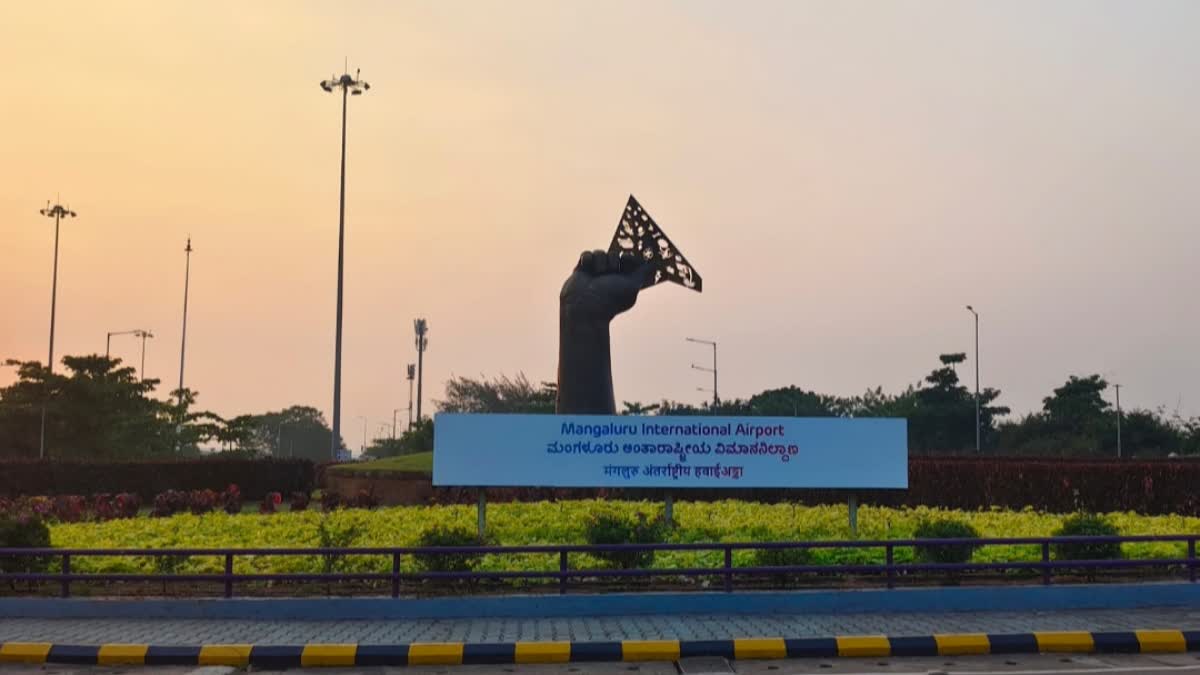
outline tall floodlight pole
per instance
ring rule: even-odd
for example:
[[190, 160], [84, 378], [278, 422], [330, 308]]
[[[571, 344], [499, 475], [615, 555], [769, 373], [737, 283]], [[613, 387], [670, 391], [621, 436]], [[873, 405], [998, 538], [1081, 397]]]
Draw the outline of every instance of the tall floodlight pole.
[[415, 372], [416, 368], [415, 364], [407, 364], [406, 369], [406, 378], [409, 384], [408, 415], [408, 429], [411, 429], [413, 421], [413, 387], [415, 376]]
[[179, 390], [179, 403], [182, 408], [183, 402], [184, 375], [187, 329], [187, 322], [188, 300], [190, 277], [190, 256], [193, 250], [189, 236], [185, 249], [186, 258], [185, 267], [185, 284], [183, 306], [182, 331], [180, 362], [178, 392]]
[[719, 405], [719, 398], [717, 386], [718, 379], [717, 368], [717, 345], [716, 341], [704, 340], [689, 337], [685, 339], [690, 342], [712, 346], [713, 356], [712, 367], [708, 368], [692, 364], [692, 369], [698, 370], [711, 373], [713, 377], [713, 385], [712, 389], [713, 397], [713, 404], [714, 408]]
[[135, 336], [141, 338], [142, 342], [141, 351], [141, 366], [140, 379], [145, 380], [144, 372], [145, 362], [145, 355], [146, 339], [155, 337], [152, 332], [144, 330], [139, 330], [134, 333]]
[[[55, 222], [55, 237], [52, 282], [52, 294], [49, 339], [49, 351], [47, 367], [49, 373], [53, 373], [54, 363], [54, 347], [56, 308], [57, 278], [60, 221], [62, 217], [76, 218], [76, 213], [58, 204], [51, 206], [48, 200], [46, 208], [40, 210], [41, 215], [54, 218]], [[39, 458], [45, 458], [45, 432], [47, 408], [48, 401], [44, 398], [41, 413], [39, 449]]]
[[336, 460], [340, 435], [341, 413], [341, 372], [344, 258], [344, 226], [347, 101], [349, 95], [360, 95], [370, 88], [369, 84], [359, 79], [357, 70], [354, 78], [345, 73], [339, 78], [322, 81], [319, 86], [328, 93], [340, 88], [343, 98], [341, 134], [341, 160], [339, 210], [338, 262], [336, 314], [335, 345], [334, 396], [332, 418], [331, 457]]
[[970, 304], [965, 307], [971, 312], [974, 317], [975, 337], [975, 410], [976, 413], [975, 430], [976, 441], [975, 448], [978, 454], [981, 449], [981, 428], [980, 405], [979, 350], [979, 315]]
[[1122, 433], [1121, 431], [1122, 415], [1120, 400], [1120, 390], [1122, 385], [1118, 384], [1114, 384], [1116, 399], [1117, 421], [1117, 457], [1122, 458]]
[[422, 396], [423, 368], [423, 355], [428, 345], [428, 340], [427, 336], [428, 328], [428, 323], [424, 318], [414, 319], [415, 344], [418, 354], [417, 377], [416, 419], [419, 423], [422, 418], [421, 410]]

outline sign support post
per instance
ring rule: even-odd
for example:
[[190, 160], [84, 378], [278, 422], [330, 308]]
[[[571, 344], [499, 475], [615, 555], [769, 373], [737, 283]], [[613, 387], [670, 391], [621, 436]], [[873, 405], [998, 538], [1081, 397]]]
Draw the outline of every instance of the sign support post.
[[856, 494], [851, 493], [848, 498], [848, 513], [849, 527], [852, 538], [858, 538], [858, 499]]
[[478, 536], [481, 542], [484, 540], [486, 529], [486, 511], [487, 507], [486, 496], [486, 488], [480, 488], [478, 496], [477, 511], [477, 524]]

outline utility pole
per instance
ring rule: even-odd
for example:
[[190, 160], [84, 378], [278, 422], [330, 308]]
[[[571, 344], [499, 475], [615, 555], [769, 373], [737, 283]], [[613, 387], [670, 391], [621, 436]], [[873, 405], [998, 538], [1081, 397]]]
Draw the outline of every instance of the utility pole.
[[713, 354], [712, 367], [708, 368], [692, 364], [691, 368], [697, 370], [711, 373], [713, 378], [713, 383], [712, 390], [714, 411], [720, 402], [717, 385], [718, 381], [717, 356], [717, 343], [714, 341], [698, 339], [687, 337], [686, 341], [695, 343], [708, 345], [712, 347]]
[[331, 458], [336, 460], [339, 447], [341, 424], [341, 377], [344, 253], [344, 232], [346, 153], [347, 101], [349, 95], [360, 95], [370, 88], [369, 84], [358, 79], [358, 71], [354, 78], [345, 73], [339, 78], [323, 81], [319, 84], [323, 90], [331, 93], [336, 89], [340, 89], [343, 96], [341, 134], [341, 160], [339, 208], [337, 297], [336, 310], [334, 386], [334, 396], [332, 416]]
[[411, 429], [413, 421], [413, 387], [415, 376], [415, 372], [416, 368], [415, 364], [407, 364], [406, 369], [406, 378], [409, 384], [408, 413], [408, 429]]
[[1118, 384], [1114, 384], [1116, 399], [1117, 421], [1117, 455], [1118, 459], [1122, 458], [1122, 431], [1121, 427], [1122, 423], [1122, 413], [1120, 401], [1120, 390], [1122, 385]]
[[417, 374], [416, 422], [420, 422], [422, 418], [421, 408], [422, 400], [423, 366], [423, 355], [428, 345], [428, 324], [426, 320], [422, 318], [414, 319], [415, 343], [418, 355]]
[[[51, 207], [48, 199], [46, 208], [40, 210], [41, 215], [54, 218], [55, 222], [55, 239], [53, 265], [51, 310], [49, 340], [49, 352], [47, 366], [48, 373], [52, 374], [54, 367], [54, 348], [56, 309], [57, 279], [60, 223], [61, 218], [66, 217], [73, 218], [77, 216], [75, 212], [58, 204]], [[44, 393], [41, 415], [39, 450], [39, 458], [45, 459], [45, 431], [48, 400], [49, 391]]]
[[970, 304], [965, 307], [974, 315], [975, 335], [975, 409], [976, 414], [975, 427], [975, 434], [976, 438], [975, 449], [978, 454], [981, 450], [981, 427], [980, 404], [979, 351], [979, 315]]

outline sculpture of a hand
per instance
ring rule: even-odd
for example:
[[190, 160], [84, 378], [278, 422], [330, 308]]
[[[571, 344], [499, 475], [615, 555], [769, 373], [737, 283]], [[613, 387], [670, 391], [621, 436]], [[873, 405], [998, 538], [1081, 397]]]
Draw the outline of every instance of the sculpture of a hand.
[[591, 251], [582, 253], [575, 268], [564, 284], [560, 294], [560, 324], [557, 413], [562, 414], [616, 414], [611, 370], [609, 324], [614, 317], [634, 306], [639, 292], [653, 273], [653, 267], [638, 258], [601, 251]]

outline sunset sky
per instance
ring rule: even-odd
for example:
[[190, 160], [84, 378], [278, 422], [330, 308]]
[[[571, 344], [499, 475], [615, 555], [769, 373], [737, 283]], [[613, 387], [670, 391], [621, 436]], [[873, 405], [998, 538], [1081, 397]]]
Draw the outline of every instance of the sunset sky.
[[[1122, 404], [1200, 415], [1200, 308], [1196, 264], [1200, 243], [1200, 2], [616, 2], [427, 2], [9, 2], [0, 7], [0, 56], [6, 65], [0, 143], [0, 358], [46, 359], [54, 224], [37, 213], [56, 194], [80, 216], [62, 224], [56, 354], [103, 353], [106, 331], [150, 328], [145, 370], [172, 390], [178, 377], [185, 239], [194, 239], [186, 380], [204, 407], [229, 416], [307, 403], [331, 411], [336, 266], [340, 100], [317, 87], [349, 62], [373, 88], [349, 104], [343, 436], [357, 450], [365, 415], [371, 435], [408, 401], [403, 365], [414, 361], [412, 319], [429, 319], [425, 400], [440, 398], [448, 375], [526, 374], [533, 381], [554, 379], [557, 347], [557, 293], [581, 249], [606, 247], [628, 194], [634, 193], [704, 277], [703, 295], [663, 284], [613, 324], [616, 399], [701, 401], [709, 352], [684, 337], [718, 340], [723, 399], [792, 384], [825, 393], [854, 394], [877, 385], [896, 392], [936, 367], [939, 352], [974, 351], [970, 303], [981, 312], [982, 384], [1003, 390], [1002, 402], [1025, 414], [1071, 374], [1100, 373], [1122, 385]], [[113, 354], [137, 365], [139, 342], [114, 337]], [[959, 373], [973, 384], [971, 361]]]

